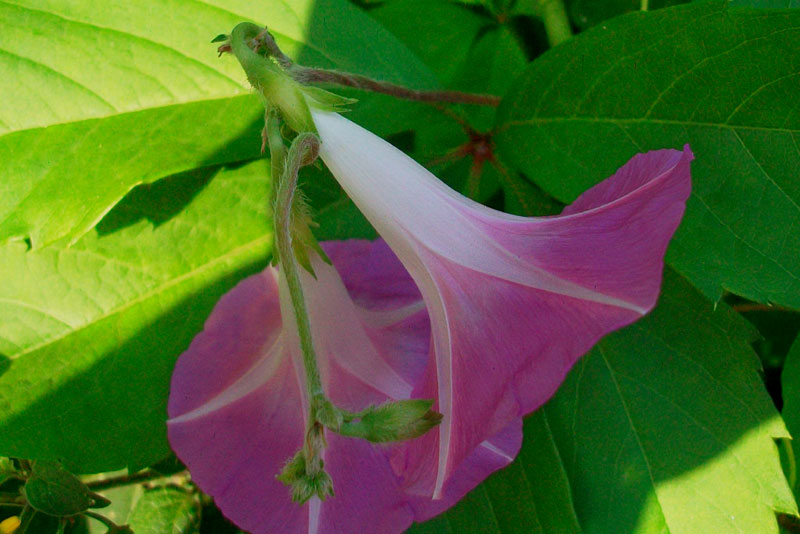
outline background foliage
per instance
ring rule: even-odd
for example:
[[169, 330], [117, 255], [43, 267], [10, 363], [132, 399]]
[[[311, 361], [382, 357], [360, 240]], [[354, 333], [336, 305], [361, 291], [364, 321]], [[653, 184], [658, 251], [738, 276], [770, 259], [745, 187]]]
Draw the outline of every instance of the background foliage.
[[[640, 151], [690, 144], [694, 152], [693, 189], [684, 221], [669, 249], [662, 297], [656, 310], [643, 320], [606, 338], [577, 365], [555, 397], [525, 422], [525, 443], [517, 461], [479, 486], [452, 510], [410, 532], [721, 533], [795, 531], [797, 473], [790, 436], [800, 429], [800, 256], [800, 11], [795, 0], [672, 1], [574, 0], [565, 3], [575, 37], [550, 49], [541, 17], [544, 0], [261, 0], [185, 0], [108, 3], [91, 0], [12, 0], [0, 4], [0, 74], [5, 81], [0, 108], [0, 398], [0, 456], [60, 462], [77, 475], [147, 468], [157, 483], [108, 489], [106, 516], [138, 532], [236, 532], [206, 499], [192, 490], [168, 449], [163, 422], [173, 362], [199, 330], [218, 297], [244, 276], [266, 266], [272, 246], [266, 205], [270, 168], [259, 155], [261, 107], [233, 58], [219, 58], [209, 40], [243, 20], [267, 24], [284, 51], [303, 65], [343, 69], [420, 89], [445, 88], [502, 96], [499, 108], [426, 105], [342, 90], [360, 101], [349, 117], [395, 143], [466, 195], [506, 211], [530, 215], [552, 214]], [[322, 239], [374, 236], [374, 232], [324, 169], [304, 175]], [[68, 532], [106, 532], [95, 520], [71, 523]], [[28, 532], [56, 532], [51, 520], [38, 513]], [[0, 484], [12, 491], [18, 483], [3, 476], [17, 465], [0, 462]], [[92, 489], [120, 473], [84, 479]]]

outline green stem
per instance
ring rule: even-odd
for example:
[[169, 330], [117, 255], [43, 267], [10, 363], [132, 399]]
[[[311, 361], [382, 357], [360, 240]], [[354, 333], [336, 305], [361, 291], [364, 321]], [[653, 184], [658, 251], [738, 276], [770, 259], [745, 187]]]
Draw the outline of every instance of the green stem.
[[544, 24], [550, 46], [553, 47], [571, 38], [572, 32], [569, 20], [566, 11], [563, 0], [537, 0], [538, 4], [538, 10]]
[[16, 504], [20, 502], [21, 497], [20, 493], [16, 492], [0, 492], [0, 504]]
[[[257, 52], [264, 48], [268, 55], [276, 60], [291, 76], [295, 81], [301, 84], [319, 83], [336, 85], [385, 94], [404, 99], [425, 102], [440, 102], [470, 104], [497, 107], [500, 101], [500, 97], [493, 95], [467, 93], [456, 91], [424, 91], [412, 89], [392, 83], [377, 80], [357, 74], [332, 70], [306, 67], [294, 64], [290, 58], [283, 53], [267, 30], [250, 23], [244, 23], [237, 26], [231, 34], [230, 49], [236, 56], [247, 73], [252, 84], [257, 87], [274, 85], [274, 72], [265, 73], [261, 71], [264, 67], [265, 58]], [[277, 66], [270, 62], [268, 69], [273, 72]], [[220, 51], [229, 51], [227, 47]]]
[[284, 170], [287, 152], [280, 130], [281, 126], [281, 121], [279, 111], [270, 105], [265, 112], [265, 123], [263, 135], [264, 143], [268, 145], [270, 154], [271, 174], [273, 178], [273, 183], [270, 189], [270, 207], [274, 210], [276, 202], [278, 188], [276, 182], [281, 180]]
[[109, 529], [109, 532], [117, 532], [120, 528], [120, 526], [110, 519], [104, 516], [94, 512], [89, 511], [85, 511], [84, 514], [88, 517], [92, 518], [100, 522]]
[[353, 73], [324, 69], [311, 68], [294, 65], [289, 70], [292, 77], [301, 84], [310, 84], [315, 83], [330, 84], [353, 88], [366, 91], [380, 93], [407, 100], [432, 103], [438, 102], [479, 105], [497, 107], [500, 102], [500, 97], [487, 94], [478, 94], [444, 90], [438, 91], [433, 90], [429, 91], [417, 90], [391, 83], [377, 80]]
[[147, 470], [136, 473], [87, 482], [84, 484], [93, 491], [101, 491], [116, 487], [128, 485], [161, 478], [165, 478], [172, 475], [166, 475], [153, 471]]
[[649, 0], [641, 0], [641, 11], [648, 11], [649, 7]]
[[[316, 398], [324, 395], [312, 340], [310, 322], [299, 274], [299, 266], [295, 257], [292, 245], [292, 206], [300, 167], [316, 158], [319, 142], [314, 134], [302, 133], [293, 142], [286, 157], [286, 162], [278, 183], [275, 197], [274, 220], [275, 239], [281, 272], [285, 279], [293, 306], [302, 353], [310, 406], [314, 406]], [[280, 132], [275, 129], [280, 127], [276, 121], [268, 121], [267, 126], [268, 131], [267, 136], [272, 150], [272, 141], [279, 138]]]

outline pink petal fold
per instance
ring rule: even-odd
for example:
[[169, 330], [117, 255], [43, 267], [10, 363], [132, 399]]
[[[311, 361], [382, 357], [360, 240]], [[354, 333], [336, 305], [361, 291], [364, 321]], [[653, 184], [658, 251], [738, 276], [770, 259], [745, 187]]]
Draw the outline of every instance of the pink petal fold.
[[334, 113], [312, 112], [322, 143], [320, 155], [341, 185], [398, 256], [418, 285], [430, 316], [434, 354], [413, 396], [434, 398], [444, 418], [437, 430], [395, 451], [392, 464], [408, 491], [422, 496], [446, 497], [447, 485], [481, 443], [545, 402], [555, 391], [576, 360], [607, 333], [632, 322], [650, 310], [658, 299], [665, 249], [682, 216], [690, 189], [691, 150], [662, 150], [636, 156], [610, 178], [586, 192], [558, 217], [528, 218], [504, 214], [478, 204], [449, 189], [415, 161], [376, 136]]
[[[293, 317], [282, 319], [280, 279], [277, 269], [269, 268], [242, 281], [219, 301], [201, 333], [177, 362], [170, 391], [168, 431], [170, 442], [201, 488], [214, 497], [222, 512], [239, 526], [252, 533], [349, 533], [353, 532], [400, 533], [414, 521], [433, 516], [453, 504], [491, 472], [507, 464], [517, 451], [521, 440], [521, 421], [517, 421], [496, 438], [497, 443], [480, 446], [454, 477], [445, 499], [434, 502], [405, 493], [388, 457], [408, 445], [380, 446], [328, 432], [324, 466], [334, 482], [335, 496], [323, 502], [313, 499], [303, 506], [291, 502], [289, 489], [274, 478], [301, 446], [307, 405], [299, 346]], [[411, 397], [422, 379], [429, 355], [431, 329], [417, 286], [384, 242], [349, 241], [322, 244], [339, 271], [314, 258], [317, 280], [304, 273], [302, 279], [324, 386], [331, 399], [342, 407], [358, 411], [371, 404]]]

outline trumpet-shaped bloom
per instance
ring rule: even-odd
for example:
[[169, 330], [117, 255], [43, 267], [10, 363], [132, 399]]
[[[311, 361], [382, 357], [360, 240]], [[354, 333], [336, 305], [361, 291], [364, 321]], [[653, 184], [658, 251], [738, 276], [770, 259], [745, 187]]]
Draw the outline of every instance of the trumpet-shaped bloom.
[[[289, 458], [301, 448], [308, 409], [302, 359], [294, 317], [278, 270], [271, 267], [242, 281], [218, 302], [204, 328], [177, 362], [170, 389], [168, 435], [173, 448], [189, 469], [196, 483], [213, 498], [226, 516], [251, 533], [400, 533], [414, 520], [425, 520], [450, 506], [493, 471], [507, 464], [517, 454], [521, 441], [521, 419], [516, 419], [474, 449], [444, 490], [444, 498], [436, 501], [405, 493], [389, 461], [392, 454], [402, 454], [408, 443], [381, 446], [327, 432], [328, 445], [324, 452], [325, 468], [333, 480], [335, 496], [324, 501], [314, 498], [302, 506], [290, 501], [290, 490], [275, 478]], [[322, 243], [336, 269], [316, 259], [312, 260], [317, 279], [301, 274], [323, 386], [330, 399], [341, 408], [356, 411], [391, 400], [409, 399], [421, 386], [430, 350], [430, 323], [418, 289], [398, 260], [384, 242], [351, 241]]]
[[680, 221], [690, 189], [690, 150], [662, 150], [636, 156], [608, 179], [584, 193], [559, 216], [530, 218], [508, 215], [477, 204], [448, 188], [421, 166], [388, 143], [335, 113], [311, 112], [322, 141], [320, 155], [349, 196], [395, 252], [419, 287], [430, 316], [434, 354], [412, 396], [437, 399], [434, 406], [444, 417], [439, 427], [394, 453], [393, 466], [409, 492], [442, 497], [448, 481], [478, 445], [517, 418], [539, 407], [553, 394], [575, 361], [605, 334], [638, 319], [654, 306], [659, 292], [665, 249]]

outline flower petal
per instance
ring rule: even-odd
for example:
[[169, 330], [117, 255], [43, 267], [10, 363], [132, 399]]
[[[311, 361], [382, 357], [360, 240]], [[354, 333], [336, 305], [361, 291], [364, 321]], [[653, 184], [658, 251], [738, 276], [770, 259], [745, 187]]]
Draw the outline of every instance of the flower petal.
[[[168, 431], [170, 442], [201, 488], [213, 496], [222, 512], [243, 528], [255, 534], [272, 532], [329, 534], [358, 531], [397, 533], [408, 527], [415, 515], [388, 460], [389, 448], [327, 432], [328, 445], [323, 455], [326, 469], [333, 479], [335, 496], [322, 502], [315, 498], [301, 506], [291, 502], [289, 489], [274, 478], [302, 445], [306, 415], [303, 371], [293, 314], [286, 322], [281, 319], [278, 271], [270, 268], [241, 282], [218, 302], [204, 328], [177, 362], [170, 392]], [[317, 280], [306, 273], [301, 274], [326, 392], [338, 404], [353, 409], [409, 396], [427, 363], [430, 337], [429, 322], [416, 287], [388, 247], [380, 243], [357, 241], [323, 245], [332, 259], [341, 266], [344, 282], [335, 269], [313, 258]], [[364, 307], [354, 304], [344, 285], [347, 281]]]
[[516, 418], [537, 408], [553, 393], [575, 361], [606, 333], [632, 322], [651, 309], [657, 298], [667, 243], [679, 223], [690, 188], [689, 166], [691, 151], [659, 151], [636, 157], [612, 177], [586, 193], [559, 217], [527, 218], [501, 213], [472, 202], [449, 189], [415, 161], [381, 139], [336, 114], [312, 112], [322, 140], [320, 155], [348, 194], [386, 240], [414, 278], [424, 298], [430, 316], [435, 356], [415, 397], [435, 397], [444, 418], [436, 436], [426, 436], [410, 444], [411, 456], [394, 464], [404, 466], [409, 491], [442, 498], [447, 481], [477, 446]]
[[455, 504], [493, 472], [506, 466], [513, 461], [520, 449], [523, 435], [522, 428], [522, 418], [514, 420], [502, 430], [476, 447], [458, 467], [444, 486], [441, 499], [419, 498], [410, 499], [415, 513], [415, 521], [420, 522], [425, 521], [443, 512]]
[[206, 323], [205, 330], [195, 338], [190, 347], [179, 359], [173, 374], [169, 405], [168, 437], [173, 448], [189, 469], [195, 482], [213, 497], [222, 511], [244, 529], [254, 532], [306, 532], [308, 512], [291, 502], [287, 488], [274, 477], [301, 446], [303, 434], [303, 417], [297, 379], [284, 348], [284, 338], [280, 332], [280, 319], [275, 269], [269, 268], [263, 272], [245, 279], [220, 300]]

